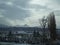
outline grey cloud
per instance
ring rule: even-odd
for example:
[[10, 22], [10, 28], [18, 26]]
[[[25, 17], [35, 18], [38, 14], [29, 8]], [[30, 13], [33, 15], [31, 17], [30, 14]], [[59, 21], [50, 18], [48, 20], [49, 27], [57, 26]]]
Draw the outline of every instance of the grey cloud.
[[0, 26], [1, 24], [11, 26], [11, 24], [5, 19], [7, 18], [0, 18]]
[[[6, 3], [1, 3], [0, 6], [0, 11], [2, 9], [6, 11], [1, 13], [3, 14], [1, 15], [4, 15], [9, 18], [14, 19], [23, 19], [29, 16], [29, 11], [23, 10], [16, 7], [16, 5], [11, 6], [9, 5], [4, 4]], [[15, 3], [23, 2], [23, 1], [15, 0], [16, 1], [18, 1]], [[26, 3], [26, 1], [24, 1], [24, 2]], [[13, 4], [14, 4], [14, 3], [13, 2]], [[21, 5], [22, 5], [22, 4], [21, 3]], [[24, 3], [24, 5], [25, 5], [25, 4]]]
[[[29, 11], [30, 10], [25, 10], [17, 7], [18, 5], [23, 7], [24, 9], [24, 5], [26, 6], [25, 2], [26, 4], [27, 2], [27, 0], [0, 0], [0, 12], [1, 14], [0, 15], [3, 15], [5, 17], [0, 16], [0, 24], [9, 25], [9, 26], [20, 25], [21, 22], [23, 24], [25, 18], [30, 16]], [[8, 4], [8, 2], [12, 3], [12, 5]], [[22, 4], [23, 2], [24, 4]], [[22, 3], [21, 4], [21, 2], [22, 2]], [[17, 5], [17, 3], [18, 3], [18, 4]], [[19, 5], [19, 3], [20, 3], [20, 4]], [[18, 21], [18, 22], [17, 23], [17, 21]]]
[[27, 3], [31, 0], [15, 0], [14, 3], [14, 4], [19, 5], [23, 7], [25, 7], [29, 4]]
[[[51, 5], [52, 5], [53, 9], [52, 8], [48, 8], [49, 5], [51, 7], [49, 4], [43, 6], [43, 5], [40, 5], [40, 4], [38, 5], [38, 4], [32, 4], [31, 5], [29, 3], [30, 0], [0, 0], [0, 13], [1, 13], [1, 15], [5, 16], [5, 17], [0, 18], [0, 24], [6, 24], [6, 25], [11, 25], [12, 23], [15, 23], [16, 25], [18, 24], [19, 26], [20, 20], [22, 20], [21, 23], [27, 23], [25, 22], [26, 20], [24, 20], [26, 18], [28, 19], [27, 17], [32, 17], [30, 19], [32, 23], [32, 24], [29, 24], [32, 25], [33, 24], [34, 25], [38, 24], [36, 23], [38, 21], [34, 22], [35, 19], [40, 18], [39, 16], [36, 15], [45, 15], [46, 12], [52, 11], [54, 9], [56, 8], [54, 7], [55, 5], [54, 5], [56, 3], [58, 5], [60, 4], [60, 0], [52, 0], [52, 4]], [[58, 12], [58, 13], [56, 13], [56, 16], [60, 16], [60, 11], [59, 12], [57, 11], [56, 12]], [[18, 19], [18, 21], [19, 23], [17, 23], [17, 21], [14, 21], [14, 20]], [[18, 8], [17, 6], [20, 6], [21, 8]], [[42, 9], [42, 11], [39, 10]], [[28, 24], [30, 23], [29, 21]], [[10, 5], [10, 3], [12, 4]], [[32, 10], [33, 8], [34, 10]], [[32, 19], [34, 19], [33, 21]], [[13, 21], [11, 22], [11, 20]], [[11, 23], [9, 23], [10, 21]], [[9, 3], [9, 2], [11, 2]], [[45, 13], [43, 14], [43, 13]], [[34, 15], [32, 16], [32, 15]], [[8, 21], [8, 20], [10, 20]], [[49, 2], [48, 2], [49, 3]], [[57, 7], [56, 7], [57, 8]], [[55, 10], [54, 10], [55, 11]], [[42, 14], [41, 13], [42, 13]], [[48, 14], [47, 14], [48, 15]], [[8, 19], [7, 19], [8, 18]], [[57, 19], [58, 20], [58, 19]], [[16, 23], [15, 23], [16, 22]], [[16, 23], [17, 23], [17, 24]]]
[[60, 16], [60, 10], [56, 10], [55, 12], [55, 16]]

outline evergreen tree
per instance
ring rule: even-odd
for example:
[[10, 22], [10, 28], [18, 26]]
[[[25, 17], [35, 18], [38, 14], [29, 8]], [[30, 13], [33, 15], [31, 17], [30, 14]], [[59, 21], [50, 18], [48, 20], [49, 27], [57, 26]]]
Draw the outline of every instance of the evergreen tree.
[[34, 29], [33, 36], [34, 38], [36, 35], [36, 31]]
[[8, 37], [9, 38], [13, 37], [12, 36], [11, 30], [10, 32], [9, 30]]
[[38, 31], [36, 33], [37, 37], [40, 37], [40, 35]]
[[48, 20], [48, 28], [50, 31], [50, 35], [51, 39], [55, 40], [56, 38], [56, 25], [55, 16], [53, 12], [49, 15]]

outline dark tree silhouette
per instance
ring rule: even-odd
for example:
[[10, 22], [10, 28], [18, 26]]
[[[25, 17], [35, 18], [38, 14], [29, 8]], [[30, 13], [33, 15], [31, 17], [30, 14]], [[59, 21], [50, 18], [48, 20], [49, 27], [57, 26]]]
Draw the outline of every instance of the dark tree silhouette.
[[40, 36], [39, 32], [34, 30], [33, 35], [33, 37], [40, 37]]
[[38, 31], [36, 33], [37, 37], [40, 37], [40, 35]]
[[11, 31], [9, 31], [8, 36], [10, 37], [12, 35]]
[[52, 40], [56, 40], [56, 24], [54, 12], [50, 13], [50, 15], [48, 17], [48, 28], [50, 31], [50, 36]]
[[8, 39], [9, 41], [12, 37], [12, 32], [10, 30], [8, 34], [7, 37], [8, 35]]
[[33, 37], [37, 36], [36, 35], [36, 31], [34, 29], [33, 33]]

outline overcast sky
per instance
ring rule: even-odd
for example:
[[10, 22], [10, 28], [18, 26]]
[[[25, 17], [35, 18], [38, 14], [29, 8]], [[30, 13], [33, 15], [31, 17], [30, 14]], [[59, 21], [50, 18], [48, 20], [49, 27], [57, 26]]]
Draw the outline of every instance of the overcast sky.
[[20, 25], [18, 26], [26, 25], [26, 24], [30, 26], [39, 26], [39, 19], [40, 19], [44, 16], [50, 15], [48, 14], [53, 11], [55, 13], [57, 25], [58, 29], [60, 26], [60, 0], [0, 0], [0, 24], [3, 24], [11, 26], [15, 26]]

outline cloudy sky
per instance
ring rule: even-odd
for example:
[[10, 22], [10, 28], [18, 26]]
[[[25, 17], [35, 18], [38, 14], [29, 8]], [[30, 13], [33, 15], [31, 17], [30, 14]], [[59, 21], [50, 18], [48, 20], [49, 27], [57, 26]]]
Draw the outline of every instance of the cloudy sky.
[[39, 26], [39, 19], [40, 19], [44, 16], [50, 15], [48, 14], [53, 11], [55, 13], [56, 19], [57, 27], [60, 27], [60, 19], [59, 21], [60, 17], [60, 0], [0, 0], [0, 24], [2, 24], [12, 26], [19, 26], [26, 25], [26, 24], [30, 26]]

